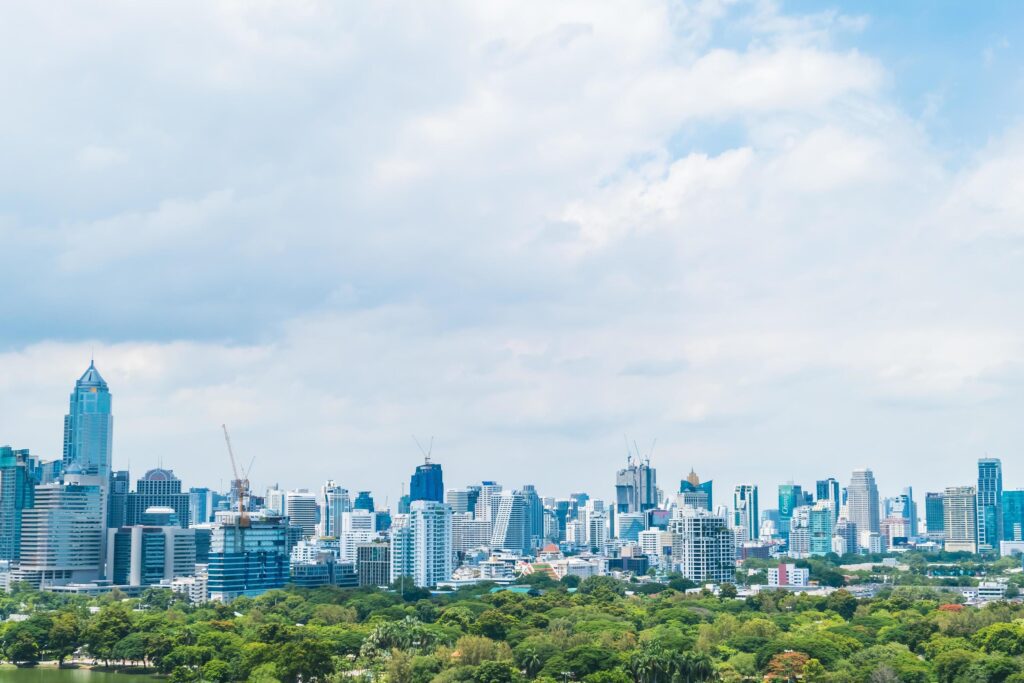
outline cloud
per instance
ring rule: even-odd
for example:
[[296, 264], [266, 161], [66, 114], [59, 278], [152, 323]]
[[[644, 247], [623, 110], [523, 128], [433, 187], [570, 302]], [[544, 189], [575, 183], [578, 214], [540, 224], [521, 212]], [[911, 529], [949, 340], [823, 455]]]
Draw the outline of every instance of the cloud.
[[875, 464], [884, 489], [947, 484], [970, 478], [970, 457], [1008, 451], [1019, 439], [1021, 324], [1012, 313], [1019, 298], [1020, 144], [1013, 130], [958, 166], [900, 101], [892, 73], [869, 49], [842, 47], [872, 28], [870, 17], [786, 13], [772, 3], [473, 5], [359, 7], [310, 2], [298, 4], [175, 3], [101, 8], [79, 4], [62, 13], [27, 4], [0, 25], [0, 42], [13, 65], [0, 84], [12, 97], [3, 112], [0, 226], [8, 295], [1, 298], [0, 440], [56, 455], [66, 395], [92, 347], [116, 397], [116, 464], [138, 470], [162, 460], [195, 484], [227, 479], [218, 426], [227, 421], [258, 482], [311, 486], [329, 477], [394, 498], [418, 454], [408, 434], [434, 434], [451, 484], [493, 477], [515, 486], [530, 478], [553, 496], [581, 488], [607, 496], [623, 433], [660, 440], [655, 460], [667, 489], [692, 466], [718, 480], [719, 498], [741, 477], [769, 486], [792, 477], [845, 476], [848, 462]]

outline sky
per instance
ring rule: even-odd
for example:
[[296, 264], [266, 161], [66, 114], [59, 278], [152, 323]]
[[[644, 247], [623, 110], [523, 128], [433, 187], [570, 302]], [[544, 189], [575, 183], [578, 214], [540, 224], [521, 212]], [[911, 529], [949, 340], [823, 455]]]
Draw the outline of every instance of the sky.
[[138, 475], [162, 462], [191, 486], [224, 486], [232, 476], [219, 425], [225, 422], [255, 485], [317, 488], [327, 478], [394, 504], [421, 455], [412, 435], [429, 442], [450, 487], [492, 478], [511, 488], [534, 482], [542, 495], [610, 497], [629, 445], [650, 458], [667, 493], [693, 468], [726, 504], [736, 483], [759, 483], [766, 508], [779, 482], [848, 477], [854, 467], [872, 467], [883, 495], [972, 483], [977, 457], [1002, 457], [1007, 489], [1024, 483], [1024, 53], [1024, 7], [1020, 3], [732, 1], [666, 2], [186, 2], [20, 3], [0, 9], [0, 259], [0, 442], [59, 458], [68, 394], [93, 355], [115, 398], [114, 466]]

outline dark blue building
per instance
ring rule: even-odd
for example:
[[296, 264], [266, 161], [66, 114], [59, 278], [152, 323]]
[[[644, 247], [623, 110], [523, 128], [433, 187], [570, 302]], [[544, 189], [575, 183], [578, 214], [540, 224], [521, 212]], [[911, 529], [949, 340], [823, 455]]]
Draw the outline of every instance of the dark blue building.
[[442, 469], [439, 464], [432, 463], [428, 461], [417, 467], [411, 478], [409, 498], [411, 502], [422, 500], [443, 503], [444, 491]]
[[367, 491], [359, 491], [352, 507], [356, 510], [363, 510], [371, 512], [375, 511], [375, 507], [371, 492]]

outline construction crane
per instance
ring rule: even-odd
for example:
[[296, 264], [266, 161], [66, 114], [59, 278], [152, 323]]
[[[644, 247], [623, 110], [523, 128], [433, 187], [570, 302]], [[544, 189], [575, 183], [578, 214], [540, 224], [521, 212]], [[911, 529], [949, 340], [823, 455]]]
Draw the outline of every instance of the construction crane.
[[236, 460], [226, 425], [222, 424], [222, 427], [234, 476], [234, 486], [238, 501], [238, 526], [243, 527], [250, 527], [250, 522], [249, 517], [245, 507], [245, 497], [249, 490], [248, 473], [247, 471], [244, 479], [239, 476], [239, 472], [237, 468]]

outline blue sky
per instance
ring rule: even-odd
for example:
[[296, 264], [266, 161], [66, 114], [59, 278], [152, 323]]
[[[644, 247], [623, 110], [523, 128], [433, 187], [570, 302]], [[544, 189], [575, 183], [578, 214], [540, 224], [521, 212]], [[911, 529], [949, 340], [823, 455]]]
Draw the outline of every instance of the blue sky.
[[969, 483], [977, 456], [1004, 456], [1008, 486], [1024, 486], [1011, 461], [1024, 442], [1022, 283], [1024, 204], [1022, 12], [1018, 4], [863, 3], [836, 5], [705, 0], [699, 3], [354, 5], [269, 3], [72, 4], [60, 12], [32, 5], [3, 10], [0, 44], [10, 68], [1, 75], [0, 251], [7, 257], [0, 309], [0, 441], [56, 457], [69, 387], [94, 354], [116, 397], [115, 465], [140, 472], [162, 460], [192, 485], [229, 478], [218, 428], [227, 421], [259, 484], [316, 487], [327, 477], [393, 500], [419, 456], [410, 434], [432, 435], [452, 486], [490, 478], [560, 496], [578, 488], [608, 496], [628, 438], [658, 443], [653, 459], [666, 490], [693, 467], [725, 492], [737, 483], [805, 482], [871, 465], [884, 493]]

